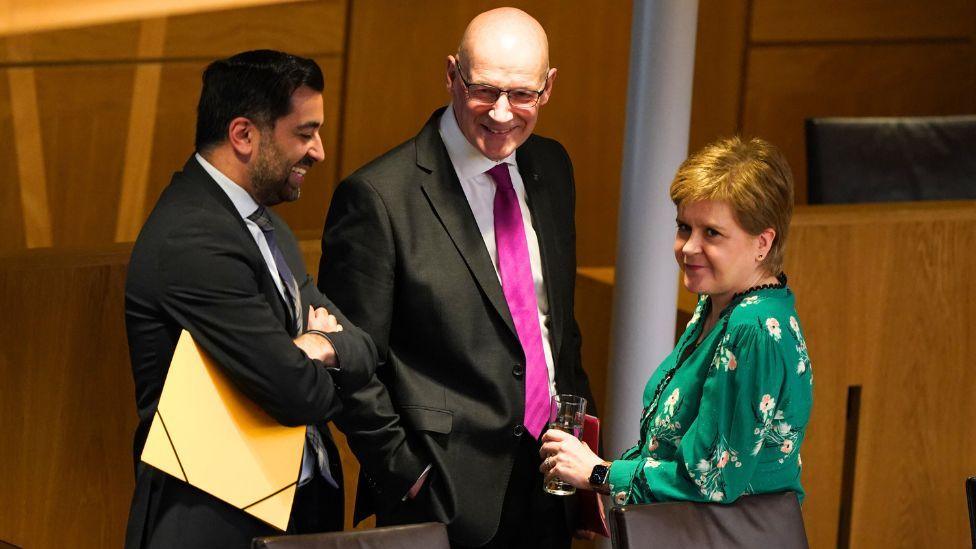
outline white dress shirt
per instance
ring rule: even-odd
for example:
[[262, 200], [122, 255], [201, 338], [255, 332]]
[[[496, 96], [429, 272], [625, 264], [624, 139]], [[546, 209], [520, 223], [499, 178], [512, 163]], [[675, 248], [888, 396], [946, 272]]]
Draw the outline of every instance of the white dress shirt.
[[[270, 273], [284, 302], [289, 302], [284, 285], [280, 277], [277, 266], [263, 231], [256, 223], [247, 217], [252, 214], [259, 208], [259, 204], [240, 186], [234, 182], [197, 153], [195, 158], [201, 166], [221, 188], [231, 201], [249, 230], [263, 257]], [[309, 447], [311, 443], [306, 439], [298, 485], [302, 485], [311, 479], [316, 452]], [[327, 466], [321, 467], [323, 478], [334, 487], [338, 486]], [[326, 465], [328, 465], [328, 455], [323, 451]]]
[[500, 283], [501, 279], [498, 269], [498, 257], [494, 229], [494, 212], [495, 182], [486, 172], [499, 163], [507, 164], [522, 216], [535, 292], [538, 305], [538, 314], [548, 375], [550, 396], [555, 394], [554, 377], [554, 363], [549, 328], [546, 321], [549, 311], [549, 306], [543, 274], [539, 244], [527, 203], [524, 183], [518, 170], [515, 152], [499, 162], [487, 158], [470, 143], [460, 130], [453, 111], [453, 105], [449, 105], [440, 119], [439, 132], [478, 226]]

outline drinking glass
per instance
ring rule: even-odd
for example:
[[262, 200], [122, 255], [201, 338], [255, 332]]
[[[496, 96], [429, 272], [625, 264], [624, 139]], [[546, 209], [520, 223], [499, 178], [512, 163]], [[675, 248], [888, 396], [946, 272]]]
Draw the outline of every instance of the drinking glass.
[[[565, 394], [553, 395], [550, 402], [549, 429], [557, 429], [573, 435], [578, 439], [582, 436], [586, 406], [586, 399], [579, 396]], [[554, 477], [544, 484], [544, 489], [547, 493], [555, 495], [570, 495], [575, 493], [576, 488], [570, 484], [563, 482], [558, 477]]]

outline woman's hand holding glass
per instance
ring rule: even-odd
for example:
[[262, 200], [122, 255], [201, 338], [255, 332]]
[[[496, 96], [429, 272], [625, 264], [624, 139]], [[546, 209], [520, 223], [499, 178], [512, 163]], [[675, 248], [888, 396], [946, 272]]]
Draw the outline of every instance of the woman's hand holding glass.
[[539, 470], [545, 475], [546, 484], [552, 478], [557, 477], [566, 483], [582, 489], [593, 489], [589, 482], [589, 478], [595, 465], [607, 463], [589, 449], [586, 444], [569, 433], [554, 429], [549, 429], [542, 438], [543, 444], [540, 450], [540, 456], [544, 458]]

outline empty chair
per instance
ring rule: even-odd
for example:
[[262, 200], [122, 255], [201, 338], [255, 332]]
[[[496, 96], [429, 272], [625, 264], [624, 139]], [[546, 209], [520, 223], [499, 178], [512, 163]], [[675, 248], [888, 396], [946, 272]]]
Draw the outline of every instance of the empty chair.
[[806, 549], [808, 545], [798, 500], [793, 491], [782, 493], [744, 496], [731, 504], [680, 502], [668, 502], [614, 507], [611, 511], [611, 525], [613, 546], [620, 549], [641, 548], [657, 549], [710, 548], [755, 548]]
[[860, 118], [816, 118], [806, 120], [808, 175], [808, 200], [811, 204], [878, 202], [928, 200], [953, 200], [976, 199], [976, 116], [948, 116], [940, 117]]
[[445, 526], [440, 523], [425, 523], [421, 524], [377, 528], [365, 530], [304, 535], [255, 538], [252, 543], [252, 549], [449, 549], [449, 543]]

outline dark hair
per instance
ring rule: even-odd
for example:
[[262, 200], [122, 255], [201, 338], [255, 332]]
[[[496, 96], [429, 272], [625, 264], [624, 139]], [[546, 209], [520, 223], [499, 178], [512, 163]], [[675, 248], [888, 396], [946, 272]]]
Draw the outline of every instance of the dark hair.
[[273, 50], [253, 50], [211, 63], [203, 73], [203, 86], [198, 106], [195, 145], [197, 151], [202, 152], [226, 140], [229, 122], [237, 117], [247, 117], [263, 128], [273, 127], [276, 120], [291, 113], [291, 97], [298, 88], [306, 86], [318, 92], [324, 90], [324, 79], [320, 67], [313, 60]]

